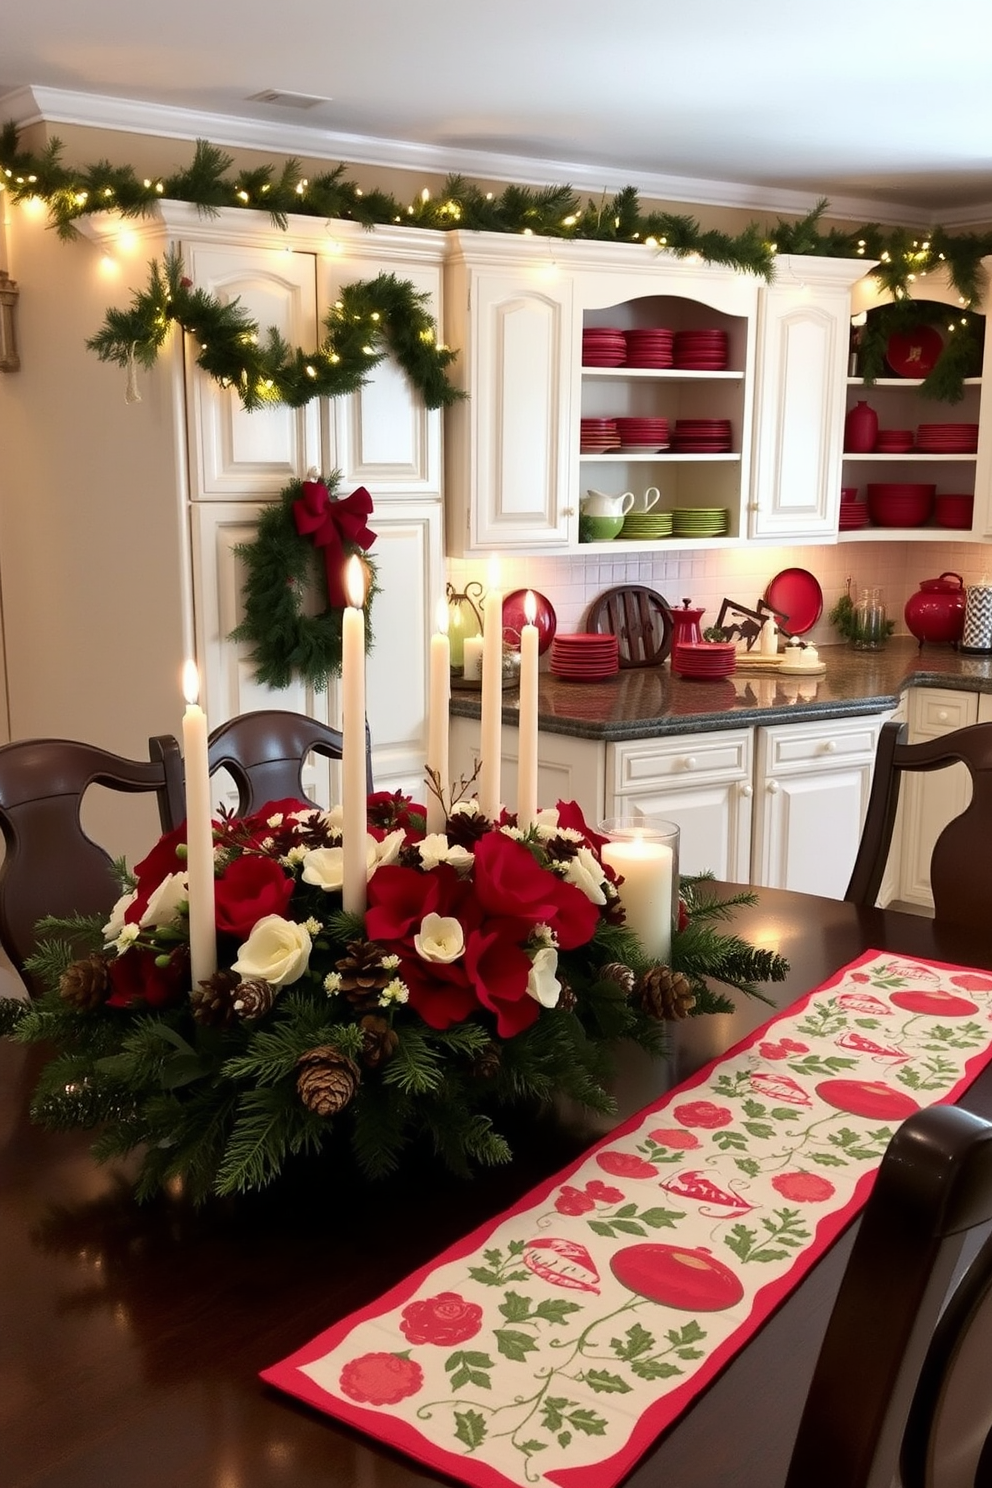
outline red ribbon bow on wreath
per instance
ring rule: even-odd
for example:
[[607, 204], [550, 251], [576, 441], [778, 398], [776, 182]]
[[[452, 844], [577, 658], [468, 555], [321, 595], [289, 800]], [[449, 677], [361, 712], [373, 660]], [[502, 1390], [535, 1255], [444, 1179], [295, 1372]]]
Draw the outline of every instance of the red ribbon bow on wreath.
[[366, 488], [360, 486], [348, 498], [332, 500], [325, 484], [318, 480], [303, 481], [301, 498], [293, 502], [293, 512], [297, 530], [301, 536], [310, 536], [316, 549], [323, 548], [328, 601], [331, 608], [343, 608], [348, 603], [344, 587], [345, 542], [356, 544], [367, 551], [377, 536], [367, 525], [366, 518], [373, 510], [372, 498]]

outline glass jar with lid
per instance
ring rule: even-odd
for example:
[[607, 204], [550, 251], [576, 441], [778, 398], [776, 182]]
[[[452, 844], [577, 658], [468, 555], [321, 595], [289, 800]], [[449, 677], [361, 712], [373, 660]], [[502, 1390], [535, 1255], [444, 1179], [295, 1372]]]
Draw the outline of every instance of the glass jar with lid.
[[861, 588], [853, 610], [853, 623], [852, 638], [855, 649], [868, 650], [881, 649], [888, 635], [887, 617], [881, 588], [877, 586]]

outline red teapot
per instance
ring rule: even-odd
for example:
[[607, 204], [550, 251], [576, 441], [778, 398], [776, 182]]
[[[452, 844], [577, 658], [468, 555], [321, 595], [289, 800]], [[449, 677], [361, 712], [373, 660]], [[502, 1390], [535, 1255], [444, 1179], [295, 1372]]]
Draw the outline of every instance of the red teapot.
[[966, 603], [966, 591], [962, 577], [958, 573], [944, 572], [938, 578], [922, 581], [918, 592], [910, 596], [904, 611], [906, 623], [911, 633], [921, 643], [958, 643], [963, 633]]
[[683, 598], [681, 608], [672, 608], [671, 613], [673, 628], [673, 644], [701, 643], [703, 639], [700, 625], [700, 621], [705, 611], [704, 607], [693, 608], [689, 598]]

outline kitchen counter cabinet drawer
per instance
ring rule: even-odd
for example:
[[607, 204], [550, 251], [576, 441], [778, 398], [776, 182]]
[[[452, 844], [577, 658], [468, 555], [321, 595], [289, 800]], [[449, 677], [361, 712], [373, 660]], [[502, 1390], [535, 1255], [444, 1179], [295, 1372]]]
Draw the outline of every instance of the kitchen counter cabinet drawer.
[[828, 720], [814, 724], [792, 724], [759, 729], [760, 753], [763, 773], [779, 775], [795, 772], [807, 773], [811, 763], [828, 769], [832, 762], [840, 766], [863, 761], [873, 762], [879, 730], [877, 715], [855, 720]]
[[979, 696], [975, 693], [938, 688], [915, 688], [911, 696], [910, 723], [910, 742], [919, 742], [924, 739], [940, 737], [948, 732], [973, 724], [978, 721]]
[[753, 729], [744, 729], [623, 742], [607, 747], [613, 758], [607, 774], [612, 781], [612, 789], [617, 795], [648, 790], [657, 785], [721, 782], [751, 779]]

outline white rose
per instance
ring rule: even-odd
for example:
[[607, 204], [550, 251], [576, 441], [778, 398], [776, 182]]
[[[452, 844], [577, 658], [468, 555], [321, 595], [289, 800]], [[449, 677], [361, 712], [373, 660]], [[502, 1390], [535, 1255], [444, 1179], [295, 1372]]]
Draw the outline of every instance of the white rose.
[[321, 888], [327, 892], [340, 891], [343, 883], [343, 849], [339, 847], [326, 847], [309, 850], [302, 859], [302, 878], [304, 882]]
[[579, 888], [593, 904], [606, 904], [606, 897], [603, 889], [604, 875], [601, 865], [593, 852], [587, 847], [581, 847], [575, 856], [566, 862], [565, 880]]
[[252, 929], [247, 940], [239, 948], [238, 958], [231, 968], [244, 978], [261, 978], [277, 988], [297, 981], [306, 971], [312, 947], [312, 941], [306, 926], [275, 915], [268, 915], [259, 920]]
[[543, 808], [538, 811], [533, 824], [540, 839], [546, 839], [557, 834], [559, 814], [556, 808]]
[[464, 946], [464, 935], [460, 922], [455, 917], [443, 917], [432, 911], [422, 919], [420, 930], [414, 937], [414, 945], [421, 958], [430, 962], [451, 963], [463, 954]]
[[137, 897], [137, 890], [132, 890], [121, 895], [112, 908], [109, 920], [103, 927], [104, 943], [109, 944], [117, 940], [124, 928], [126, 911], [135, 901]]
[[139, 922], [142, 929], [151, 926], [162, 927], [174, 924], [179, 917], [179, 905], [188, 902], [189, 894], [186, 871], [172, 874], [166, 877], [151, 894], [146, 909]]
[[558, 958], [558, 951], [548, 946], [534, 952], [526, 990], [528, 995], [545, 1007], [553, 1007], [557, 1005], [561, 989], [556, 973]]
[[441, 832], [426, 835], [417, 845], [424, 871], [431, 871], [443, 862], [447, 862], [462, 874], [466, 873], [474, 862], [474, 855], [461, 846], [449, 844], [447, 837]]
[[370, 878], [377, 867], [394, 863], [398, 857], [406, 837], [402, 830], [397, 830], [388, 834], [382, 841], [377, 842], [370, 834], [367, 841], [373, 845], [373, 857], [369, 872]]

